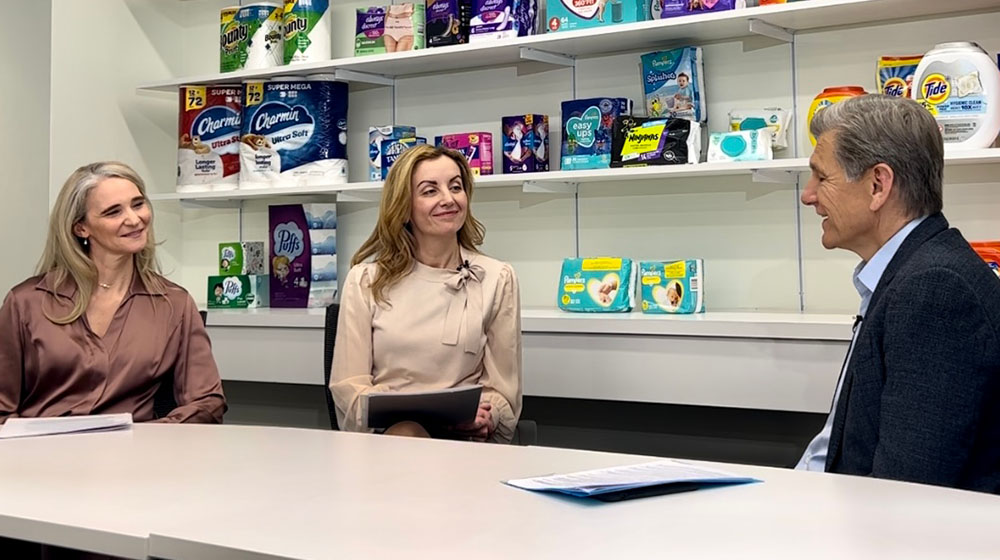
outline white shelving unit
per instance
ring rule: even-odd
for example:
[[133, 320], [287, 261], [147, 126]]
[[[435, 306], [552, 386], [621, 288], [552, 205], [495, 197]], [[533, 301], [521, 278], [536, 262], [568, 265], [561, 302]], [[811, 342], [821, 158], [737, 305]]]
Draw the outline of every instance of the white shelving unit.
[[[744, 176], [758, 182], [794, 184], [799, 173], [809, 171], [808, 158], [790, 158], [761, 162], [705, 163], [690, 165], [662, 166], [636, 168], [541, 172], [537, 173], [490, 175], [476, 179], [476, 188], [521, 187], [524, 192], [545, 193], [578, 193], [581, 186], [592, 183], [648, 181], [652, 180], [667, 181], [700, 177], [721, 177]], [[377, 201], [382, 186], [381, 182], [361, 182], [326, 186], [286, 187], [181, 193], [151, 194], [150, 199], [154, 201], [177, 201], [194, 206], [219, 207], [238, 207], [241, 201], [265, 199], [286, 196], [336, 196], [338, 201]], [[984, 165], [1000, 164], [1000, 148], [951, 153], [946, 158], [946, 165], [953, 166]]]
[[262, 70], [192, 76], [140, 85], [139, 90], [174, 91], [180, 85], [193, 84], [233, 83], [248, 79], [320, 73], [338, 74], [345, 81], [386, 86], [392, 85], [394, 78], [538, 62], [559, 65], [573, 65], [573, 59], [650, 48], [657, 48], [673, 43], [703, 43], [761, 36], [780, 41], [789, 41], [794, 33], [821, 30], [845, 26], [871, 26], [883, 23], [975, 12], [998, 7], [995, 0], [811, 0], [801, 2], [564, 32], [543, 34], [496, 42], [460, 45], [389, 54], [335, 59], [328, 61]]

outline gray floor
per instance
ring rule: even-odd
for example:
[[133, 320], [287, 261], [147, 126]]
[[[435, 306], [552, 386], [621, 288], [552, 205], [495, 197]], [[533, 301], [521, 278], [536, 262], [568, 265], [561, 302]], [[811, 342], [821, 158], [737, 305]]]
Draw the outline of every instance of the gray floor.
[[[774, 466], [790, 466], [795, 463], [808, 442], [822, 426], [826, 415], [738, 409], [587, 400], [526, 397], [522, 417], [538, 422], [538, 445]], [[224, 382], [229, 408], [224, 420], [228, 423], [330, 429], [324, 387], [268, 383]]]

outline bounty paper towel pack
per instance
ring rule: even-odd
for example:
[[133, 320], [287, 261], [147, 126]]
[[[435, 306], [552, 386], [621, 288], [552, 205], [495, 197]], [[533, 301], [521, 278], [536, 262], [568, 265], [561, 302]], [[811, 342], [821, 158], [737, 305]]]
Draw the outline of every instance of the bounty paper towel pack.
[[[336, 204], [294, 204], [269, 206], [270, 257], [271, 265], [270, 285], [271, 307], [282, 308], [323, 307], [333, 302], [336, 296]], [[334, 247], [329, 247], [332, 240]]]
[[240, 188], [252, 188], [340, 184], [347, 181], [347, 118], [348, 84], [316, 77], [307, 80], [293, 79], [246, 83], [240, 152], [241, 157]]
[[558, 306], [565, 311], [578, 312], [628, 312], [634, 307], [635, 301], [634, 289], [637, 270], [636, 264], [629, 258], [603, 257], [601, 258], [568, 258], [563, 261], [560, 277], [558, 297]]
[[943, 136], [946, 150], [989, 148], [1000, 134], [1000, 72], [994, 59], [975, 43], [956, 42], [937, 45], [924, 56], [917, 68], [911, 97], [926, 107], [936, 119]]
[[282, 30], [283, 4], [276, 2], [254, 2], [242, 6], [236, 14], [232, 28], [228, 31], [224, 30], [222, 39], [224, 44], [234, 39], [235, 56], [238, 62], [236, 69], [264, 69], [282, 65], [284, 61], [284, 40]]
[[[594, 0], [548, 0], [546, 7], [547, 11], [547, 32], [567, 31], [623, 23], [629, 23], [661, 18], [659, 7], [662, 0]], [[653, 9], [654, 4], [658, 9]]]
[[219, 275], [266, 275], [266, 255], [264, 242], [230, 242], [219, 244]]
[[616, 118], [632, 114], [632, 101], [626, 98], [590, 98], [562, 102], [562, 134], [561, 169], [568, 170], [606, 168], [610, 166], [611, 156], [613, 127]]
[[648, 53], [641, 56], [641, 75], [647, 115], [652, 117], [659, 116], [668, 116], [674, 118], [682, 118], [698, 122], [707, 122], [707, 104], [705, 92], [702, 49], [698, 47], [687, 47], [672, 50]]
[[699, 259], [676, 261], [643, 261], [639, 263], [640, 306], [643, 313], [658, 314], [687, 314], [704, 312], [703, 261]]
[[220, 71], [224, 73], [239, 70], [242, 66], [241, 56], [245, 53], [247, 34], [247, 29], [244, 25], [242, 28], [236, 18], [240, 8], [239, 6], [230, 6], [222, 9], [220, 13]]
[[240, 142], [242, 86], [182, 86], [180, 90], [179, 133], [177, 168], [177, 192], [184, 192], [236, 189], [238, 185], [240, 163], [239, 150]]
[[285, 0], [283, 17], [284, 39], [284, 64], [294, 64], [327, 60], [331, 58], [332, 19], [329, 0]]
[[537, 24], [537, 13], [538, 9], [536, 0], [472, 0], [472, 11], [470, 23], [470, 33], [469, 42], [472, 43], [532, 35], [536, 34]]
[[207, 303], [209, 309], [230, 308], [258, 308], [267, 307], [269, 303], [269, 288], [267, 276], [258, 275], [249, 275], [234, 274], [230, 275], [209, 276], [207, 281], [208, 285]]

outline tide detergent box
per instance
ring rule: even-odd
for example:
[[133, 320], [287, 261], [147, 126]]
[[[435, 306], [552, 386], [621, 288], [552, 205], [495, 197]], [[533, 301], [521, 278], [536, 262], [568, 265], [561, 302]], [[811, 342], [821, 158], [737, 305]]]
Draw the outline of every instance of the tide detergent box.
[[577, 312], [628, 312], [634, 307], [635, 301], [634, 289], [637, 270], [636, 264], [631, 259], [615, 257], [603, 257], [599, 258], [568, 258], [563, 261], [560, 277], [558, 299], [558, 307], [564, 311]]

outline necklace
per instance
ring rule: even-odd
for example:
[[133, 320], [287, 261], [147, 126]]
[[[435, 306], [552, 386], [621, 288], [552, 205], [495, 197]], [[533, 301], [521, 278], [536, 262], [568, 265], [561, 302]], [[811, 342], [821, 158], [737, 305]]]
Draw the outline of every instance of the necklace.
[[100, 283], [99, 281], [98, 285], [102, 288], [106, 289], [110, 289], [111, 287], [111, 285], [107, 283]]

